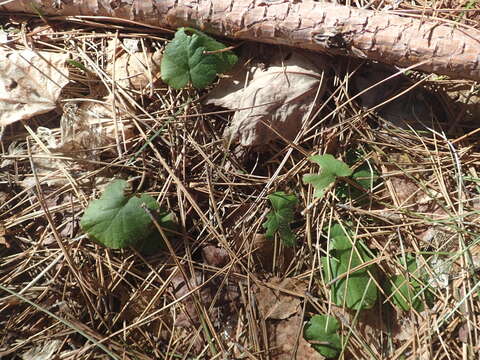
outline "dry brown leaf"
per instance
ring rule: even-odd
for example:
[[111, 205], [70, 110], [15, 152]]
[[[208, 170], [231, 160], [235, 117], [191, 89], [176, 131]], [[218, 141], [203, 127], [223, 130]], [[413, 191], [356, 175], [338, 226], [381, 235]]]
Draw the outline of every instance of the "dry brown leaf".
[[[60, 186], [69, 183], [69, 179], [66, 178], [65, 174], [61, 169], [68, 169], [70, 174], [75, 174], [75, 170], [78, 170], [82, 167], [78, 164], [72, 162], [68, 163], [63, 161], [52, 155], [58, 145], [58, 142], [54, 131], [48, 128], [42, 127], [38, 127], [35, 136], [35, 141], [32, 142], [31, 153], [35, 154], [39, 156], [32, 159], [34, 170], [36, 175], [27, 176], [20, 182], [21, 186], [28, 189], [34, 187], [38, 180], [41, 183], [45, 183], [49, 186]], [[28, 154], [26, 148], [23, 153]], [[46, 153], [45, 149], [49, 149]]]
[[301, 298], [290, 295], [286, 292], [281, 290], [274, 290], [271, 288], [276, 288], [285, 290], [300, 294], [304, 293], [307, 287], [306, 283], [292, 278], [288, 278], [281, 280], [275, 276], [267, 283], [272, 286], [266, 286], [260, 285], [256, 296], [258, 303], [258, 308], [264, 319], [283, 320], [295, 314], [301, 310], [300, 306], [301, 302]]
[[346, 326], [355, 328], [357, 335], [362, 338], [364, 342], [370, 344], [373, 348], [380, 349], [383, 347], [384, 336], [383, 334], [387, 333], [392, 314], [382, 312], [379, 307], [376, 306], [370, 309], [363, 309], [358, 315], [354, 312], [352, 312], [347, 309], [333, 305], [330, 310], [332, 316], [334, 316]]
[[24, 120], [49, 111], [55, 109], [57, 100], [63, 87], [69, 82], [66, 62], [68, 55], [41, 51], [34, 52], [30, 50], [16, 51], [0, 51], [0, 126], [4, 126], [20, 120]]
[[[322, 75], [326, 68], [326, 59], [320, 55], [312, 56], [308, 53], [295, 50], [276, 49], [272, 51], [270, 66], [265, 66], [263, 63], [251, 66], [243, 65], [242, 69], [230, 78], [223, 78], [217, 87], [210, 92], [205, 103], [212, 104], [234, 110], [238, 109], [234, 114], [231, 125], [226, 130], [224, 135], [228, 141], [238, 142], [244, 146], [252, 146], [264, 144], [281, 137], [291, 140], [295, 138], [311, 115], [311, 111], [315, 106], [315, 99], [322, 97], [325, 89]], [[273, 132], [269, 127], [276, 129]], [[282, 136], [276, 135], [276, 131]]]
[[280, 248], [278, 243], [277, 245], [274, 240], [266, 238], [264, 234], [258, 234], [258, 233], [253, 236], [251, 244], [251, 249], [254, 262], [265, 271], [271, 272], [275, 270], [279, 270], [286, 269], [290, 264], [294, 256], [293, 248], [287, 247]]
[[221, 248], [211, 245], [206, 245], [202, 250], [202, 254], [204, 259], [207, 264], [212, 266], [221, 267], [225, 266], [229, 261], [229, 257], [228, 253], [225, 249]]
[[[321, 360], [325, 358], [317, 352], [311, 346], [303, 337], [303, 319], [300, 313], [288, 319], [269, 324], [269, 337], [271, 348], [274, 349], [270, 358], [274, 360], [309, 359], [314, 360]], [[298, 347], [294, 356], [293, 357], [296, 344], [297, 337], [298, 335]]]
[[112, 97], [107, 97], [100, 102], [96, 101], [84, 102], [78, 107], [74, 104], [64, 108], [64, 113], [61, 120], [62, 140], [62, 144], [55, 150], [65, 153], [74, 153], [76, 157], [91, 158], [95, 158], [99, 155], [101, 148], [110, 147], [114, 150], [117, 141], [127, 148], [129, 141], [134, 135], [134, 129], [133, 124], [129, 121], [130, 117], [127, 112], [120, 107], [117, 103], [115, 107], [116, 114], [113, 113], [114, 110]]
[[[269, 271], [273, 271], [273, 263], [275, 248], [275, 242], [271, 239], [267, 239], [264, 234], [260, 234], [256, 233], [258, 234], [254, 234], [252, 241], [253, 255], [255, 263], [258, 263], [264, 270]], [[283, 257], [279, 255], [276, 259], [277, 263], [283, 263]]]
[[126, 90], [136, 90], [140, 91], [144, 89], [149, 85], [159, 80], [160, 76], [160, 64], [162, 55], [160, 50], [153, 52], [141, 52], [138, 46], [134, 46], [135, 39], [125, 39], [124, 42], [125, 49], [127, 52], [117, 48], [118, 56], [114, 56], [113, 40], [109, 43], [107, 51], [110, 51], [109, 60], [106, 71], [112, 77], [116, 84]]
[[42, 345], [32, 348], [21, 355], [21, 359], [26, 360], [46, 360], [53, 359], [56, 352], [61, 348], [62, 344], [62, 340], [49, 340]]

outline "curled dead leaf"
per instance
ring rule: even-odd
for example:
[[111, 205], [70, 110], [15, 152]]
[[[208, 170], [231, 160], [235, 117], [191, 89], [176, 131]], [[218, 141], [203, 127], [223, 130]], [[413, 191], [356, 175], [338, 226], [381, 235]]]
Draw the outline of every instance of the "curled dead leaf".
[[282, 137], [290, 140], [294, 139], [309, 119], [312, 112], [318, 104], [317, 98], [321, 98], [325, 90], [325, 81], [322, 81], [327, 62], [321, 55], [313, 56], [306, 52], [277, 49], [272, 51], [269, 67], [262, 63], [251, 66], [246, 65], [247, 61], [240, 65], [242, 67], [231, 77], [223, 78], [215, 89], [210, 92], [205, 103], [236, 110], [230, 126], [224, 134], [228, 141], [237, 142], [244, 146], [252, 146], [264, 144]]

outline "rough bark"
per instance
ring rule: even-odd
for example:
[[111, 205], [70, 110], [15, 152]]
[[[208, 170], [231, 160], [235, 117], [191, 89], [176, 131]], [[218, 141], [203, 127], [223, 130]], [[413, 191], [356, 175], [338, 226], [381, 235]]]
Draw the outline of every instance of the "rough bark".
[[318, 51], [366, 58], [402, 67], [408, 67], [422, 62], [416, 69], [461, 78], [480, 80], [480, 31], [472, 29], [465, 30], [459, 25], [399, 16], [386, 12], [380, 12], [305, 0], [109, 0], [15, 0], [0, 7], [0, 12], [21, 12], [34, 13], [32, 4], [45, 15], [106, 16], [174, 29], [181, 26], [191, 26], [212, 34], [233, 38], [293, 46]]

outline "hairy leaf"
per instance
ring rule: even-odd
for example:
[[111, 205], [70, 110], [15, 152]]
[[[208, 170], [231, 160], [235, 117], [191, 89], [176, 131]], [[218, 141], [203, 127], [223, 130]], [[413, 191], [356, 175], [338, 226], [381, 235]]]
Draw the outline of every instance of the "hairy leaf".
[[91, 202], [85, 211], [80, 223], [83, 230], [88, 233], [93, 240], [110, 248], [118, 249], [134, 245], [139, 241], [148, 237], [152, 232], [153, 228], [151, 219], [142, 207], [142, 203], [149, 209], [153, 211], [158, 210], [159, 206], [155, 199], [148, 195], [143, 194], [139, 197], [133, 196], [125, 196], [124, 192], [128, 182], [121, 180], [117, 180], [109, 184], [99, 199]]
[[[227, 72], [237, 62], [237, 58], [231, 51], [223, 52], [217, 52], [226, 47], [212, 38], [196, 30], [188, 28], [180, 28], [176, 33], [174, 39], [166, 46], [161, 65], [161, 75], [163, 80], [169, 85], [174, 88], [179, 89], [190, 83], [196, 88], [204, 88], [214, 81], [218, 73]], [[187, 34], [187, 31], [193, 34], [191, 35]]]
[[371, 277], [375, 272], [375, 268], [371, 265], [352, 272], [352, 269], [363, 264], [372, 259], [365, 251], [359, 242], [353, 246], [349, 232], [347, 234], [340, 224], [334, 224], [330, 230], [330, 238], [331, 244], [330, 257], [325, 257], [321, 258], [324, 275], [327, 283], [335, 279], [331, 286], [332, 296], [332, 301], [339, 306], [345, 306], [354, 310], [371, 308], [375, 304], [378, 294], [376, 286]]
[[322, 197], [325, 189], [333, 183], [334, 183], [337, 177], [347, 177], [352, 175], [352, 170], [348, 166], [348, 165], [341, 161], [336, 159], [330, 154], [324, 155], [317, 155], [310, 157], [310, 160], [320, 165], [321, 166], [321, 170], [320, 174], [310, 174], [304, 175], [303, 180], [305, 183], [309, 183], [313, 185], [315, 189], [314, 196], [317, 197]]
[[281, 191], [268, 195], [268, 196], [273, 208], [267, 215], [267, 220], [262, 226], [267, 229], [266, 236], [268, 238], [273, 238], [276, 232], [279, 234], [280, 238], [286, 246], [291, 246], [295, 245], [295, 236], [290, 228], [290, 224], [293, 220], [294, 208], [298, 201], [295, 195], [288, 195]]
[[342, 342], [338, 333], [339, 325], [337, 320], [333, 317], [325, 315], [314, 315], [305, 326], [304, 331], [304, 338], [308, 341], [315, 341], [317, 344], [312, 345], [315, 350], [327, 358], [332, 358], [338, 356], [342, 348]]

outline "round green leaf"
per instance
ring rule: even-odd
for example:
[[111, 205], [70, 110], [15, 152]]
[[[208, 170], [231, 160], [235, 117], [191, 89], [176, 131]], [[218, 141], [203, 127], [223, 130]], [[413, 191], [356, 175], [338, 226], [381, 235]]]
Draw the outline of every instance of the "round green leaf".
[[108, 185], [100, 199], [92, 201], [87, 208], [81, 220], [80, 224], [82, 228], [93, 240], [110, 248], [118, 249], [134, 245], [140, 240], [149, 236], [153, 230], [151, 218], [142, 207], [144, 203], [149, 210], [156, 210], [159, 208], [158, 203], [151, 196], [143, 194], [141, 197], [131, 196], [126, 198], [124, 191], [128, 183], [123, 180], [117, 180]]
[[312, 345], [314, 349], [322, 355], [328, 358], [333, 358], [339, 355], [342, 349], [342, 342], [338, 333], [339, 325], [337, 320], [333, 317], [325, 315], [315, 315], [309, 320], [304, 329], [304, 338], [308, 341], [315, 341], [317, 344]]
[[[343, 228], [340, 224], [334, 224], [330, 230], [330, 239], [331, 248], [329, 256], [322, 258], [322, 264], [324, 275], [329, 281], [338, 278], [331, 286], [332, 296], [332, 301], [339, 306], [345, 306], [353, 310], [366, 309], [373, 307], [376, 302], [378, 295], [378, 291], [375, 283], [370, 277], [376, 273], [375, 267], [372, 265], [365, 267], [353, 272], [351, 269], [355, 268], [372, 259], [363, 248], [359, 240], [355, 245], [351, 241], [352, 236], [345, 223]], [[343, 275], [348, 273], [348, 277]]]

